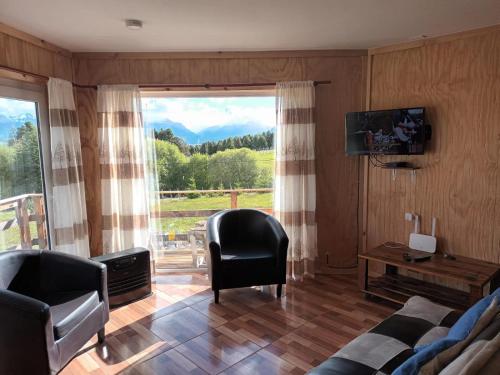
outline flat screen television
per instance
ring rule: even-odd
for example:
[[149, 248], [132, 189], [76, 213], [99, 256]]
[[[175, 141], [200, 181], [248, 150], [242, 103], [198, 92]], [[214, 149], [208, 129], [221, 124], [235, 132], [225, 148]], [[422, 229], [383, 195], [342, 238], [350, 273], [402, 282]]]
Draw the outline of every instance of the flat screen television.
[[349, 155], [368, 155], [372, 154], [387, 155], [418, 155], [424, 153], [424, 149], [426, 136], [425, 131], [425, 108], [421, 107], [409, 108], [360, 112], [350, 112], [345, 115], [345, 126], [346, 136], [345, 140], [346, 152]]

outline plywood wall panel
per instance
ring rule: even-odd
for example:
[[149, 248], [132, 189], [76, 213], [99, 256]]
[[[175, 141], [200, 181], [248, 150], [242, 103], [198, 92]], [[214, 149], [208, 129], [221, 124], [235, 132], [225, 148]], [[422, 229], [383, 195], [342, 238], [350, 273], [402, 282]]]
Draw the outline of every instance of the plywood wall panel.
[[358, 185], [358, 178], [359, 158], [346, 156], [344, 149], [344, 118], [345, 112], [359, 110], [363, 93], [362, 88], [362, 61], [358, 58], [307, 58], [306, 63], [306, 71], [307, 79], [317, 80], [326, 79], [333, 81], [331, 85], [318, 86], [316, 90], [316, 109], [317, 201], [318, 235], [319, 253], [321, 261], [331, 267], [348, 267], [356, 265], [358, 245], [357, 235]]
[[71, 56], [65, 53], [41, 47], [26, 41], [4, 33], [0, 31], [0, 64], [8, 67], [46, 76], [51, 76], [71, 80], [72, 76]]
[[80, 135], [82, 151], [83, 172], [84, 174], [88, 224], [91, 254], [93, 257], [102, 253], [101, 200], [101, 190], [100, 169], [98, 143], [98, 124], [96, 108], [97, 92], [93, 89], [84, 89], [80, 88], [76, 90], [77, 107], [80, 130]]
[[[154, 54], [130, 54], [126, 56], [113, 54], [76, 56], [74, 60], [74, 72], [76, 83], [87, 85], [121, 83], [136, 84], [153, 83], [175, 83], [188, 84], [269, 82], [299, 80], [331, 80], [333, 84], [317, 87], [317, 192], [318, 246], [323, 264], [329, 252], [330, 266], [341, 267], [356, 265], [357, 256], [358, 158], [347, 158], [344, 153], [344, 112], [362, 109], [363, 83], [362, 56], [335, 56], [331, 53], [326, 56], [301, 56], [296, 53], [291, 56], [282, 53], [275, 57], [253, 55], [248, 57], [232, 56], [226, 58], [219, 56], [208, 57], [198, 56], [192, 58], [184, 57], [169, 58]], [[95, 232], [100, 214], [97, 185], [88, 188], [94, 190], [95, 201], [88, 203], [89, 219], [92, 230], [91, 246], [93, 252], [100, 252], [101, 246]], [[98, 161], [96, 148], [87, 147], [83, 150], [85, 162], [85, 178], [90, 179]], [[95, 111], [95, 102], [84, 97], [78, 108], [83, 112]], [[92, 138], [93, 129], [81, 121], [82, 143], [85, 137]]]
[[407, 242], [409, 233], [412, 229], [403, 219], [404, 212], [414, 211], [423, 217], [422, 230], [430, 232], [432, 215], [437, 217], [439, 245], [442, 250], [479, 259], [500, 262], [499, 231], [499, 200], [500, 127], [498, 121], [500, 116], [500, 32], [497, 28], [488, 33], [455, 39], [440, 43], [425, 44], [420, 47], [371, 55], [372, 75], [370, 100], [372, 109], [418, 106], [425, 106], [428, 111], [428, 120], [433, 126], [433, 139], [425, 156], [401, 157], [391, 157], [384, 160], [409, 160], [422, 167], [413, 181], [409, 175], [398, 174], [396, 181], [391, 180], [389, 171], [373, 168], [369, 169], [367, 247], [375, 246], [385, 241], [395, 241]]
[[305, 68], [305, 59], [301, 58], [273, 58], [267, 59], [253, 59], [249, 60], [248, 73], [250, 78], [255, 82], [273, 82], [297, 80], [302, 80], [306, 79]]

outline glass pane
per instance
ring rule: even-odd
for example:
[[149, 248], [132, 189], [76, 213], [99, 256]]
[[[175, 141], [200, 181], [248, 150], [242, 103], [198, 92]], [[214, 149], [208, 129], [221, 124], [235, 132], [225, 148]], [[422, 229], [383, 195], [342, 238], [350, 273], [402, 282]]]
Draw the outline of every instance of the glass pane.
[[155, 131], [156, 161], [160, 194], [159, 211], [157, 215], [157, 244], [156, 265], [160, 268], [201, 268], [206, 266], [205, 241], [205, 228], [207, 217], [221, 210], [231, 208], [256, 208], [271, 212], [274, 166], [275, 96], [236, 96], [231, 97], [146, 97], [142, 99], [145, 126]]
[[47, 248], [47, 235], [41, 164], [37, 106], [35, 102], [0, 97], [0, 250], [13, 249], [40, 249]]

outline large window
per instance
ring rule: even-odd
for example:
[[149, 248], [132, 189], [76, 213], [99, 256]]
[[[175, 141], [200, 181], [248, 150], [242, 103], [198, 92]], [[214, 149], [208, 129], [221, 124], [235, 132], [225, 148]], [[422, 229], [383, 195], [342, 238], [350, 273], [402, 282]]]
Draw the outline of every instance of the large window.
[[0, 82], [0, 250], [15, 249], [43, 249], [49, 247], [49, 239], [46, 210], [42, 144], [48, 144], [48, 140], [45, 92], [38, 87], [29, 85], [22, 85], [5, 80]]
[[156, 259], [158, 268], [197, 268], [205, 266], [204, 239], [206, 218], [219, 210], [230, 208], [257, 208], [270, 212], [272, 208], [272, 193], [274, 164], [275, 97], [272, 92], [252, 92], [242, 96], [208, 96], [201, 94], [159, 96], [147, 93], [142, 99], [145, 126], [155, 132], [156, 159], [160, 196], [156, 226], [159, 250]]

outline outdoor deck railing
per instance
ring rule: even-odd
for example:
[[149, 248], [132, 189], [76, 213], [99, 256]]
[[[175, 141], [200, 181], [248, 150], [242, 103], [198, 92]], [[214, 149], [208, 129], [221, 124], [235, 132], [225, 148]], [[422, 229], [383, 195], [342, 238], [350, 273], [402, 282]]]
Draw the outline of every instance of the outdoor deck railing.
[[[4, 232], [11, 228], [17, 226], [19, 230], [19, 242], [12, 248], [30, 249], [37, 244], [40, 249], [47, 248], [47, 235], [45, 223], [46, 218], [45, 213], [44, 199], [43, 194], [25, 194], [0, 200], [0, 213], [14, 211], [15, 216], [4, 221], [0, 222], [0, 232]], [[30, 222], [36, 222], [36, 231], [37, 237], [33, 238], [30, 227]]]
[[[183, 269], [190, 268], [195, 269], [206, 268], [205, 237], [205, 219], [210, 216], [224, 209], [228, 206], [233, 209], [240, 207], [238, 200], [239, 194], [258, 193], [271, 193], [273, 189], [269, 188], [257, 188], [253, 189], [232, 189], [186, 190], [181, 190], [159, 191], [160, 200], [167, 199], [173, 199], [194, 194], [199, 195], [220, 195], [229, 196], [230, 200], [230, 205], [226, 204], [224, 208], [187, 210], [171, 210], [163, 208], [153, 213], [153, 218], [171, 220], [189, 218], [199, 218], [200, 220], [184, 231], [174, 230], [160, 230], [157, 234], [156, 238], [158, 249], [156, 260], [156, 267], [170, 269]], [[272, 213], [272, 207], [251, 207], [268, 213]], [[247, 203], [244, 207], [249, 207]]]
[[[19, 240], [12, 248], [30, 249], [37, 245], [41, 249], [47, 248], [48, 244], [46, 227], [45, 222], [46, 218], [44, 200], [43, 194], [24, 194], [0, 200], [0, 213], [13, 211], [14, 215], [6, 220], [0, 222], [0, 232], [4, 232], [18, 226]], [[272, 192], [272, 188], [254, 188], [256, 189], [194, 190], [181, 190], [159, 191], [160, 199], [181, 197], [191, 194], [209, 195], [214, 194], [230, 195], [230, 208], [238, 208], [238, 195], [245, 193], [267, 193]], [[186, 218], [193, 217], [206, 218], [224, 209], [222, 207], [217, 209], [177, 210], [160, 210], [152, 213], [154, 218]], [[188, 240], [188, 234], [186, 233], [176, 233], [174, 240]], [[272, 207], [252, 207], [268, 213], [272, 213]], [[33, 221], [36, 225], [35, 234], [29, 226]]]
[[[224, 189], [219, 190], [215, 189], [203, 190], [180, 190], [160, 191], [159, 194], [160, 199], [172, 198], [180, 196], [186, 196], [190, 194], [230, 194], [230, 209], [238, 208], [238, 195], [242, 193], [268, 193], [274, 190], [271, 188], [255, 188], [253, 189]], [[153, 217], [158, 218], [174, 218], [197, 217], [207, 217], [222, 210], [222, 209], [183, 210], [167, 210], [165, 211], [161, 210], [153, 213]], [[272, 208], [268, 207], [252, 207], [268, 213], [272, 213]]]

